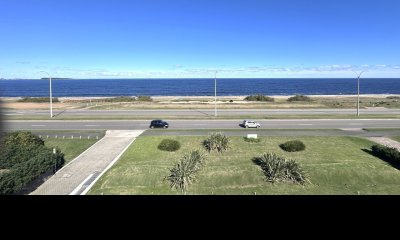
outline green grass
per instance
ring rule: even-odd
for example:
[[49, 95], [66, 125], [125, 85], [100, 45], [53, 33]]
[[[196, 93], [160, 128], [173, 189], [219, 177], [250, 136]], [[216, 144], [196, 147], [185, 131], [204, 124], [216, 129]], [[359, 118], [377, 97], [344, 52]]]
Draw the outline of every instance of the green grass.
[[400, 129], [400, 128], [366, 128], [363, 130], [371, 132], [382, 131], [399, 131]]
[[[199, 173], [197, 181], [189, 187], [188, 194], [254, 194], [254, 191], [258, 194], [400, 194], [400, 172], [383, 161], [363, 151], [362, 148], [370, 148], [374, 143], [364, 139], [352, 137], [262, 137], [260, 143], [246, 143], [242, 137], [231, 137], [232, 147], [227, 153], [209, 153], [204, 169]], [[168, 138], [180, 141], [182, 145], [181, 149], [176, 152], [164, 152], [157, 149], [157, 145], [166, 137], [143, 136], [138, 138], [122, 157], [95, 185], [88, 194], [181, 194], [177, 191], [170, 189], [168, 183], [163, 181], [164, 177], [168, 175], [169, 171], [184, 153], [189, 150], [201, 148], [201, 143], [206, 137], [168, 136]], [[296, 159], [310, 175], [311, 184], [303, 186], [286, 183], [271, 184], [266, 182], [261, 169], [250, 160], [254, 157], [269, 151], [285, 157]], [[287, 153], [279, 148], [279, 144], [296, 139], [303, 141], [307, 147], [305, 151], [291, 153]]]
[[69, 162], [79, 155], [88, 148], [98, 141], [99, 140], [93, 139], [74, 139], [76, 140], [68, 139], [45, 139], [45, 145], [49, 147], [58, 147], [65, 155], [65, 164]]

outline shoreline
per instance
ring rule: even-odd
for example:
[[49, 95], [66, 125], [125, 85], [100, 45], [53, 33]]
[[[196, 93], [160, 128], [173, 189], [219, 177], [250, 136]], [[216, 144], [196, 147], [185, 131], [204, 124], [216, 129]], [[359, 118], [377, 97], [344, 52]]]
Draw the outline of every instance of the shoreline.
[[[149, 96], [155, 100], [168, 100], [183, 99], [181, 100], [188, 99], [214, 99], [214, 96], [161, 96]], [[52, 96], [57, 98], [61, 101], [66, 101], [98, 99], [102, 99], [120, 97], [122, 96], [78, 96], [64, 97], [60, 97]], [[333, 95], [304, 95], [313, 98], [350, 98], [357, 97], [357, 94], [347, 95], [340, 95], [337, 94]], [[367, 98], [385, 98], [393, 96], [400, 96], [400, 94], [360, 94], [360, 97]], [[218, 99], [229, 99], [238, 100], [238, 99], [242, 100], [249, 95], [223, 96], [217, 96]], [[283, 99], [291, 97], [296, 95], [267, 95], [267, 96], [279, 99]], [[21, 97], [0, 97], [1, 100], [14, 100], [21, 99], [27, 96], [23, 96]], [[125, 96], [128, 97], [133, 97], [131, 96]], [[31, 97], [34, 98], [36, 97]]]

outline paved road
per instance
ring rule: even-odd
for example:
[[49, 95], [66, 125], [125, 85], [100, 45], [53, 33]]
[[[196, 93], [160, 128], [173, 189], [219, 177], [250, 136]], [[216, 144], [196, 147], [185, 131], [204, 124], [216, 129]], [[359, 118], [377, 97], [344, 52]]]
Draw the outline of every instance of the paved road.
[[[34, 121], [36, 120], [10, 120], [3, 122], [5, 130], [134, 130], [147, 129], [150, 122], [145, 120], [90, 120], [80, 121], [58, 120]], [[274, 129], [321, 129], [362, 128], [400, 128], [400, 119], [317, 119], [310, 119], [296, 120], [260, 120], [261, 128]], [[168, 120], [171, 129], [240, 129], [239, 124], [241, 120]]]
[[[248, 134], [256, 134], [259, 136], [285, 136], [289, 137], [300, 136], [346, 136], [369, 137], [381, 137], [400, 136], [400, 130], [387, 130], [371, 131], [367, 131], [360, 129], [350, 129], [344, 130], [336, 129], [314, 130], [289, 129], [285, 130], [276, 130], [254, 129], [250, 129], [232, 130], [226, 129], [228, 130], [217, 130], [228, 136], [240, 136], [244, 137]], [[147, 130], [141, 136], [207, 136], [211, 134], [215, 130]]]
[[111, 164], [115, 162], [116, 157], [128, 146], [129, 146], [136, 137], [140, 135], [143, 131], [107, 131], [106, 136], [99, 141], [90, 148], [60, 170], [45, 182], [41, 186], [31, 193], [33, 195], [57, 195], [80, 194]]
[[[119, 116], [129, 115], [140, 116], [214, 116], [214, 109], [200, 109], [182, 110], [162, 109], [160, 110], [64, 110], [66, 111], [54, 110], [53, 113], [57, 116], [98, 116], [103, 115], [108, 116], [112, 115]], [[237, 110], [231, 109], [219, 109], [217, 112], [219, 116], [246, 115], [330, 115], [335, 114], [341, 115], [356, 114], [356, 109], [241, 109]], [[7, 116], [40, 115], [48, 116], [49, 112], [48, 110], [4, 110], [3, 114]], [[386, 114], [391, 115], [396, 114], [400, 114], [400, 109], [372, 108], [367, 109], [361, 109], [359, 114]]]

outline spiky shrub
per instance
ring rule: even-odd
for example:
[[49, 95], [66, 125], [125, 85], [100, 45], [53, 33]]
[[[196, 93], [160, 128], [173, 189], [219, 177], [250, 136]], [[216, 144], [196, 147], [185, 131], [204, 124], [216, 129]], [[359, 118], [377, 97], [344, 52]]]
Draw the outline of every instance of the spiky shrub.
[[309, 102], [313, 100], [310, 97], [302, 95], [296, 95], [287, 99], [289, 100], [287, 101], [291, 102], [300, 101], [304, 101]]
[[219, 132], [217, 133], [213, 133], [205, 140], [204, 140], [203, 144], [207, 151], [211, 152], [212, 151], [222, 152], [228, 150], [230, 142], [228, 137]]
[[196, 175], [203, 165], [204, 165], [205, 157], [199, 150], [195, 150], [185, 154], [184, 154], [180, 161], [170, 170], [170, 174], [166, 178], [170, 183], [170, 189], [174, 188], [180, 190], [184, 193], [187, 191], [188, 186], [196, 180]]
[[181, 145], [178, 141], [170, 139], [163, 139], [159, 145], [158, 144], [158, 149], [163, 151], [167, 151], [172, 152], [176, 151], [180, 149]]
[[305, 145], [302, 141], [296, 140], [292, 140], [279, 145], [282, 150], [289, 152], [294, 152], [301, 151], [305, 150], [306, 146]]
[[279, 156], [273, 153], [265, 153], [258, 157], [253, 158], [252, 161], [259, 166], [260, 166], [268, 182], [275, 183], [280, 181], [297, 183], [302, 184], [306, 183], [308, 181], [308, 177], [306, 173], [297, 162], [293, 160], [289, 160]]
[[287, 160], [285, 158], [284, 176], [290, 181], [296, 183], [304, 184], [305, 183], [308, 181], [306, 172], [303, 170], [297, 162], [291, 159]]

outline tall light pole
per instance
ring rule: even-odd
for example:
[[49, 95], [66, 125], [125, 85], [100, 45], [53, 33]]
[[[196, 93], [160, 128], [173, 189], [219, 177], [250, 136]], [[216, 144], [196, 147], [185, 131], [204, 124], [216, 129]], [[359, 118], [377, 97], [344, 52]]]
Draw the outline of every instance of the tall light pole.
[[214, 81], [215, 89], [214, 88], [215, 92], [214, 90], [215, 94], [215, 117], [217, 117], [217, 101], [216, 103], [217, 99], [217, 94], [216, 96], [217, 92], [217, 83], [216, 76], [218, 72], [217, 70], [215, 73], [215, 77]]
[[367, 70], [363, 70], [365, 71], [361, 71], [358, 75], [357, 80], [357, 116], [360, 116], [360, 110], [359, 112], [360, 102], [359, 98], [360, 92], [360, 78], [362, 74], [363, 73]]
[[49, 73], [45, 71], [41, 71], [42, 73], [46, 73], [48, 75], [50, 84], [49, 90], [50, 88], [50, 118], [54, 117], [53, 116], [52, 105], [52, 84], [51, 77]]

